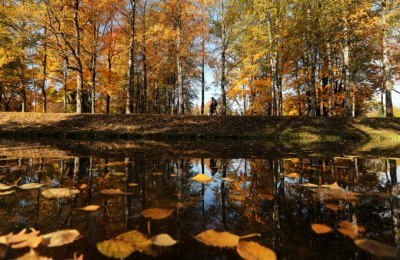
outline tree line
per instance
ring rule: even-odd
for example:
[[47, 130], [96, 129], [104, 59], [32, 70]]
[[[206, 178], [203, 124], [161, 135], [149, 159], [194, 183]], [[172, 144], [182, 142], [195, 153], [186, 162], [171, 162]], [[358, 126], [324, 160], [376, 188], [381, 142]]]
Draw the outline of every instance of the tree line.
[[[1, 0], [0, 13], [0, 111], [100, 113], [137, 113], [178, 114], [193, 113], [206, 114], [205, 91], [212, 86], [206, 86], [206, 70], [212, 71], [214, 91], [219, 94], [219, 114], [264, 115], [277, 116], [290, 115], [359, 116], [373, 110], [379, 110], [388, 117], [393, 117], [392, 92], [400, 71], [400, 2], [392, 0], [199, 0]], [[200, 105], [194, 103], [200, 97]]]

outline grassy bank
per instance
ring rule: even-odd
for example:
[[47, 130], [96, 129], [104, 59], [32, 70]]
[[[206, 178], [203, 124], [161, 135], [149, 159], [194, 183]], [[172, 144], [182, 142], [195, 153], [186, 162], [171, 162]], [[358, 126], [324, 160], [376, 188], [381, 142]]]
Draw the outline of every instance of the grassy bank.
[[160, 115], [116, 115], [94, 114], [54, 114], [3, 112], [0, 116], [0, 135], [5, 136], [14, 136], [88, 138], [157, 139], [183, 139], [187, 140], [198, 139], [225, 139], [238, 138], [242, 139], [297, 140], [317, 141], [326, 140], [334, 140], [387, 141], [400, 143], [400, 118], [350, 118], [336, 117], [332, 118], [322, 117], [270, 117], [256, 116], [252, 117], [230, 116], [196, 116], [186, 115], [182, 116]]

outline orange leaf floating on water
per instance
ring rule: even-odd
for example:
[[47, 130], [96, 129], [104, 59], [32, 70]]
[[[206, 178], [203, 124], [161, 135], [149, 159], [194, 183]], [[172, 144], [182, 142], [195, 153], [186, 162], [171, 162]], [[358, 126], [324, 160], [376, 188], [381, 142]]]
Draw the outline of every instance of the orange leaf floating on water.
[[176, 177], [178, 175], [176, 174], [170, 174], [171, 177]]
[[325, 204], [325, 208], [326, 207], [334, 211], [337, 211], [342, 209], [344, 208], [340, 205], [334, 204]]
[[240, 256], [246, 260], [273, 260], [277, 259], [275, 254], [274, 251], [255, 242], [240, 241], [237, 247], [237, 251]]
[[129, 193], [123, 192], [119, 189], [104, 189], [100, 191], [100, 193], [105, 194], [111, 195], [126, 194], [131, 194]]
[[82, 184], [79, 188], [80, 189], [86, 189], [88, 186], [86, 184]]
[[138, 184], [136, 183], [129, 183], [130, 188], [131, 187], [138, 186]]
[[35, 229], [31, 228], [31, 232], [30, 233], [26, 233], [27, 229], [23, 229], [20, 233], [14, 235], [13, 233], [3, 236], [0, 237], [0, 244], [4, 244], [9, 245], [10, 243], [12, 248], [26, 248], [24, 247], [36, 248], [42, 241], [42, 236], [39, 236], [40, 232], [41, 231], [36, 231]]
[[310, 183], [306, 183], [304, 184], [300, 184], [300, 186], [307, 187], [319, 187], [321, 186], [314, 184]]
[[238, 245], [240, 239], [255, 236], [260, 236], [260, 234], [252, 234], [240, 237], [240, 236], [235, 235], [228, 232], [218, 232], [214, 230], [211, 229], [201, 233], [196, 236], [194, 236], [195, 239], [205, 244], [220, 247], [225, 247], [232, 248]]
[[167, 234], [162, 234], [152, 237], [152, 244], [158, 246], [171, 246], [177, 243], [177, 241], [173, 239]]
[[296, 173], [291, 173], [290, 174], [286, 174], [282, 175], [285, 177], [292, 178], [299, 178], [300, 176], [300, 174]]
[[340, 228], [339, 227], [338, 231], [347, 236], [353, 239], [354, 239], [360, 236], [360, 234], [355, 232], [351, 230]]
[[155, 172], [151, 174], [157, 176], [164, 174], [159, 172]]
[[43, 235], [44, 244], [45, 244], [49, 247], [56, 247], [71, 243], [75, 241], [78, 237], [80, 235], [79, 231], [73, 229], [71, 230], [63, 230], [50, 233]]
[[94, 211], [100, 208], [100, 206], [98, 205], [89, 205], [84, 207], [78, 208], [77, 209], [77, 210], [90, 211]]
[[46, 190], [41, 193], [44, 197], [49, 198], [57, 198], [70, 197], [72, 196], [80, 193], [80, 191], [78, 190], [67, 188], [52, 188]]
[[15, 192], [13, 189], [12, 191], [10, 191], [0, 192], [0, 196], [2, 196], [11, 194]]
[[312, 224], [311, 227], [314, 232], [318, 234], [322, 234], [327, 233], [332, 231], [332, 228], [326, 225], [322, 224]]
[[40, 187], [45, 186], [45, 184], [37, 183], [27, 183], [29, 184], [25, 184], [18, 186], [18, 188], [23, 189], [33, 189], [42, 188]]
[[174, 209], [168, 209], [154, 208], [150, 208], [152, 209], [147, 209], [141, 212], [141, 213], [145, 218], [158, 219], [163, 219], [168, 217], [173, 213]]
[[108, 257], [119, 258], [125, 258], [132, 254], [132, 253], [136, 251], [143, 252], [147, 254], [151, 253], [151, 239], [149, 239], [144, 235], [140, 232], [136, 230], [121, 234], [114, 239], [107, 240], [97, 243], [97, 247], [100, 252], [104, 255]]
[[108, 173], [116, 176], [125, 176], [126, 174], [127, 173], [117, 172], [110, 172]]
[[359, 239], [354, 241], [355, 244], [362, 249], [372, 254], [377, 257], [382, 258], [388, 258], [399, 259], [400, 255], [397, 249], [397, 248], [378, 242], [374, 240], [368, 239]]
[[189, 179], [190, 180], [201, 182], [213, 182], [213, 179], [208, 176], [204, 174], [199, 174], [195, 176], [194, 177]]
[[359, 232], [366, 232], [365, 227], [362, 226], [358, 226], [348, 221], [342, 221], [337, 224], [337, 225], [343, 228], [343, 229], [352, 230]]

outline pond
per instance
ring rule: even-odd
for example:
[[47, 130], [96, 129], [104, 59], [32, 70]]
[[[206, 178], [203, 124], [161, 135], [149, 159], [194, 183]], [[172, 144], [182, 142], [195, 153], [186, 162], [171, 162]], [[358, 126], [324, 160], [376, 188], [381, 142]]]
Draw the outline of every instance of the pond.
[[[310, 146], [303, 144], [271, 144], [260, 142], [238, 142], [208, 143], [148, 142], [81, 142], [60, 140], [30, 141], [1, 140], [0, 148], [0, 258], [15, 259], [29, 252], [29, 247], [33, 247], [36, 254], [57, 259], [76, 259], [83, 255], [83, 259], [111, 259], [108, 257], [134, 259], [248, 259], [253, 254], [275, 254], [278, 259], [372, 259], [376, 256], [391, 259], [400, 258], [397, 249], [400, 245], [398, 179], [400, 161], [393, 152], [362, 150], [358, 144], [342, 142]], [[63, 229], [64, 233], [40, 237]], [[29, 234], [14, 236], [25, 229]]]

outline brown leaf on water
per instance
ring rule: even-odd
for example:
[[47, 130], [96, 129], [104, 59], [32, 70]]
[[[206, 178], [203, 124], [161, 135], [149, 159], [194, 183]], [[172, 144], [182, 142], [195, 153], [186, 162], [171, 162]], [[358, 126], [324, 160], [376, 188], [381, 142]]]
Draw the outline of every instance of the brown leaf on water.
[[65, 188], [51, 188], [46, 190], [41, 193], [44, 197], [52, 199], [53, 198], [67, 198], [80, 193], [80, 191], [75, 189]]
[[218, 232], [214, 230], [211, 229], [194, 236], [195, 239], [205, 244], [213, 246], [221, 247], [225, 247], [232, 248], [237, 246], [239, 242], [240, 237], [236, 235], [226, 232]]
[[18, 188], [23, 189], [33, 189], [42, 188], [40, 187], [45, 186], [45, 184], [37, 183], [27, 183], [29, 184], [25, 184], [18, 186]]
[[44, 243], [45, 244], [49, 247], [56, 247], [71, 243], [75, 241], [78, 237], [80, 235], [79, 231], [75, 230], [62, 230], [54, 232], [43, 235], [43, 239]]
[[339, 228], [338, 231], [347, 236], [353, 239], [357, 238], [362, 235], [359, 235], [361, 234], [355, 232], [351, 230]]
[[201, 182], [213, 182], [213, 179], [208, 176], [204, 174], [199, 174], [195, 176], [194, 177], [189, 179], [190, 180]]
[[10, 191], [0, 192], [0, 196], [3, 196], [11, 194], [15, 192], [13, 189], [12, 191]]
[[1, 183], [0, 184], [0, 190], [8, 190], [12, 188], [13, 187], [15, 186], [8, 185]]
[[76, 210], [91, 211], [95, 211], [101, 207], [98, 205], [89, 205], [84, 207], [78, 208]]
[[340, 205], [336, 204], [325, 204], [325, 208], [326, 207], [334, 211], [342, 210], [344, 208]]
[[20, 257], [15, 259], [16, 260], [52, 260], [52, 258], [49, 258], [38, 255], [34, 250], [31, 250], [31, 251]]
[[138, 184], [136, 183], [129, 183], [130, 188], [131, 187], [138, 186]]
[[111, 195], [126, 194], [131, 194], [129, 193], [123, 192], [119, 189], [104, 189], [100, 191], [100, 193], [105, 194]]
[[168, 217], [173, 213], [174, 209], [168, 209], [154, 208], [150, 208], [152, 209], [147, 209], [141, 212], [141, 213], [145, 218], [158, 219], [163, 219]]
[[158, 176], [163, 174], [164, 173], [157, 172], [153, 172], [152, 175]]
[[149, 239], [144, 235], [137, 230], [133, 230], [118, 236], [114, 239], [107, 240], [97, 243], [97, 247], [100, 252], [104, 255], [108, 257], [119, 258], [126, 258], [131, 254], [136, 251], [142, 252], [148, 254], [151, 252], [151, 243], [152, 245], [151, 239]]
[[342, 221], [337, 224], [337, 225], [343, 228], [344, 229], [351, 230], [357, 232], [366, 232], [365, 227], [361, 226], [358, 226], [348, 221]]
[[152, 244], [158, 246], [171, 246], [177, 243], [177, 241], [173, 239], [167, 234], [159, 234], [159, 235], [152, 237]]
[[275, 254], [274, 251], [255, 242], [240, 241], [237, 247], [237, 251], [240, 256], [246, 260], [273, 260], [277, 259]]
[[400, 259], [400, 255], [398, 250], [395, 247], [384, 244], [371, 239], [359, 239], [354, 241], [355, 244], [362, 249], [372, 254], [377, 257], [382, 258], [387, 258]]
[[324, 234], [332, 231], [332, 228], [324, 224], [312, 224], [311, 227], [314, 232], [318, 234]]

